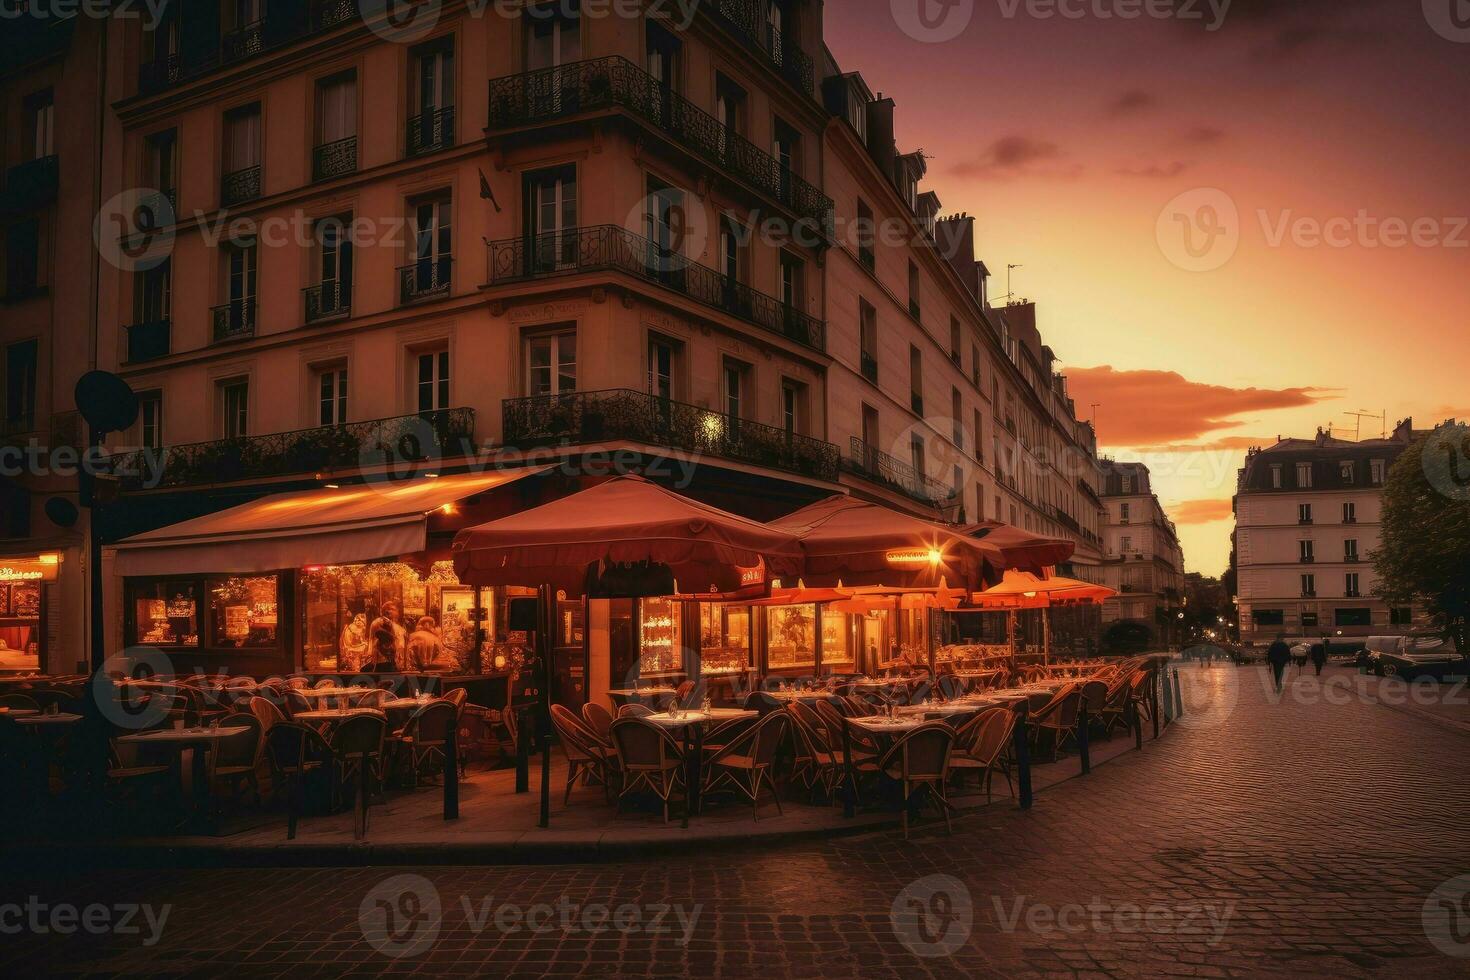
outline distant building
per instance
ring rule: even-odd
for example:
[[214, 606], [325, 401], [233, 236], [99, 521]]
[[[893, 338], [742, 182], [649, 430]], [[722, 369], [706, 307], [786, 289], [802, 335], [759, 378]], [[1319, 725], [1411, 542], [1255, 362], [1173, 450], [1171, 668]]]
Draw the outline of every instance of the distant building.
[[1235, 545], [1241, 640], [1246, 643], [1268, 643], [1280, 632], [1292, 637], [1332, 635], [1359, 636], [1404, 632], [1428, 622], [1422, 608], [1390, 607], [1373, 594], [1377, 583], [1370, 560], [1380, 541], [1381, 494], [1388, 470], [1413, 439], [1412, 420], [1404, 419], [1388, 438], [1347, 441], [1320, 430], [1313, 439], [1281, 439], [1274, 446], [1249, 451], [1239, 472], [1234, 508], [1236, 518]]
[[1104, 605], [1103, 622], [1128, 621], [1147, 627], [1155, 640], [1168, 643], [1179, 633], [1176, 621], [1183, 605], [1184, 576], [1182, 551], [1176, 529], [1152, 489], [1149, 468], [1141, 462], [1117, 462], [1105, 458], [1100, 462], [1102, 477], [1102, 502], [1104, 508], [1102, 582], [1120, 593]]

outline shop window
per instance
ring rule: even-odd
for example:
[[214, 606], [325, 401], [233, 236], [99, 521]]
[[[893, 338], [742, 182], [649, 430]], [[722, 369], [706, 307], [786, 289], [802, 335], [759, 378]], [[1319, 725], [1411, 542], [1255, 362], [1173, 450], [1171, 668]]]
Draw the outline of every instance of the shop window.
[[8, 670], [25, 669], [35, 670], [41, 668], [40, 653], [44, 637], [42, 614], [42, 584], [38, 581], [18, 581], [0, 581], [0, 666]]
[[645, 676], [678, 672], [683, 669], [680, 618], [681, 607], [677, 602], [663, 598], [647, 598], [641, 600], [639, 621], [640, 659], [640, 675]]
[[1284, 611], [1280, 609], [1259, 609], [1254, 611], [1253, 616], [1255, 625], [1259, 627], [1284, 625]]
[[842, 612], [824, 607], [821, 612], [822, 632], [822, 648], [821, 659], [824, 672], [850, 672], [853, 668], [853, 656], [849, 638], [849, 616]]
[[206, 578], [205, 583], [209, 605], [209, 647], [219, 649], [279, 649], [278, 615], [279, 595], [279, 577], [275, 575]]
[[710, 603], [700, 603], [701, 627], [701, 673], [706, 676], [742, 674], [751, 668], [751, 607]]
[[816, 606], [812, 604], [772, 607], [766, 608], [766, 626], [769, 670], [802, 669], [814, 669], [816, 664]]
[[192, 581], [175, 582], [155, 581], [130, 586], [132, 623], [129, 632], [130, 645], [195, 648], [199, 646], [199, 585]]

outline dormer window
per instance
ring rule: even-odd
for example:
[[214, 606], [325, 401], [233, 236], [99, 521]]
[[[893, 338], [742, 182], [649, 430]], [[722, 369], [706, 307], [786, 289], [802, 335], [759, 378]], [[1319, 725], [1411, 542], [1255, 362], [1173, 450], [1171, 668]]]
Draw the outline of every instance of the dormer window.
[[867, 111], [868, 99], [863, 85], [856, 75], [848, 84], [848, 92], [846, 102], [846, 117], [848, 122], [853, 128], [862, 142], [866, 143], [867, 137]]

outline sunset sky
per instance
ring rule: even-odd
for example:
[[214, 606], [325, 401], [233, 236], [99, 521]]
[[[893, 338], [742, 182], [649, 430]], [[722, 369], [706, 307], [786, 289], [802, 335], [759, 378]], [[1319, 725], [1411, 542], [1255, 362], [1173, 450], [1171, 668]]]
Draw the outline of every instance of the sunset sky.
[[[938, 193], [947, 211], [976, 214], [978, 251], [992, 271], [992, 299], [1005, 293], [1006, 265], [1014, 263], [1013, 292], [1036, 301], [1044, 337], [1057, 353], [1084, 419], [1094, 403], [1103, 452], [1150, 463], [1157, 491], [1180, 529], [1188, 569], [1217, 576], [1228, 565], [1231, 493], [1245, 447], [1334, 426], [1337, 436], [1354, 437], [1354, 410], [1414, 417], [1416, 428], [1470, 412], [1470, 28], [1457, 35], [1447, 15], [1452, 0], [1239, 0], [1215, 31], [1208, 1], [1176, 0], [1200, 19], [1118, 19], [1129, 0], [1073, 0], [1074, 17], [1032, 15], [1059, 8], [1042, 0], [949, 0], [948, 17], [969, 18], [958, 37], [936, 43], [911, 39], [896, 12], [924, 1], [941, 25], [939, 0], [828, 0], [825, 39], [840, 65], [896, 101], [899, 148], [930, 156], [926, 187]], [[1363, 435], [1378, 435], [1379, 422], [1365, 421]]]

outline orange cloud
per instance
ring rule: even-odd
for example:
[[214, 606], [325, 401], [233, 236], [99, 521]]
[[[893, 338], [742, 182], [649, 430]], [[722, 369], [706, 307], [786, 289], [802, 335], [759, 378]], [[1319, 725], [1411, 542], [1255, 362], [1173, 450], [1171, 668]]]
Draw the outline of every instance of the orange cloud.
[[1175, 372], [1158, 370], [1118, 370], [1109, 365], [1068, 370], [1067, 375], [1070, 392], [1078, 405], [1100, 404], [1098, 416], [1099, 440], [1104, 446], [1157, 446], [1198, 438], [1210, 432], [1240, 425], [1244, 413], [1308, 406], [1331, 395], [1332, 389], [1303, 387], [1281, 389], [1235, 388], [1192, 381]]
[[1274, 445], [1277, 437], [1233, 435], [1213, 439], [1207, 442], [1190, 444], [1170, 444], [1135, 448], [1139, 454], [1190, 453], [1218, 451], [1232, 451]]
[[1230, 519], [1233, 514], [1231, 500], [1227, 499], [1200, 499], [1177, 502], [1165, 508], [1169, 516], [1175, 523], [1180, 525], [1209, 523]]

